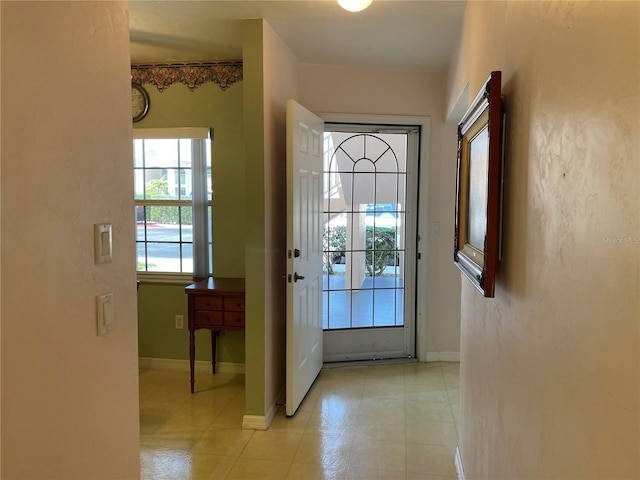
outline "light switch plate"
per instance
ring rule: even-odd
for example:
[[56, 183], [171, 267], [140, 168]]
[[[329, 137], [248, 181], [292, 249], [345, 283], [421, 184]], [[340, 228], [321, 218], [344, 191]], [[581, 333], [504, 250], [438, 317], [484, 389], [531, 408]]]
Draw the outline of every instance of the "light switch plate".
[[113, 328], [114, 320], [114, 316], [113, 293], [111, 292], [106, 294], [97, 296], [96, 299], [97, 327], [97, 336], [103, 336], [109, 333]]
[[94, 224], [94, 240], [95, 260], [95, 264], [102, 264], [112, 262], [112, 224]]

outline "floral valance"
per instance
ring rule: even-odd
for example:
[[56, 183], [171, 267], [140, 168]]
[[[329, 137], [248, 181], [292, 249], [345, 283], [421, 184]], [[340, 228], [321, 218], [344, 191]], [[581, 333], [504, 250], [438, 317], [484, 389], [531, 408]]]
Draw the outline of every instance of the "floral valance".
[[192, 91], [205, 83], [211, 82], [216, 84], [224, 91], [235, 83], [242, 80], [243, 76], [242, 62], [212, 62], [168, 64], [137, 64], [131, 66], [132, 83], [137, 85], [148, 84], [154, 85], [161, 92], [175, 83], [181, 83], [185, 85]]

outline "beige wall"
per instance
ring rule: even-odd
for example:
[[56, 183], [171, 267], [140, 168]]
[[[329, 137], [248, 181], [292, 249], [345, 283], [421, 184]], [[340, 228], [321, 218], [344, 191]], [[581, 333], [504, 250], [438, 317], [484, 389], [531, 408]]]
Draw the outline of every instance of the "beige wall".
[[[1, 346], [2, 368], [2, 479], [133, 479], [139, 477], [139, 456], [135, 262], [131, 156], [131, 137], [128, 14], [126, 2], [2, 2], [2, 179], [2, 254], [2, 342]], [[113, 263], [94, 266], [93, 224], [104, 222], [113, 224]], [[104, 338], [96, 335], [96, 296], [113, 291], [115, 314], [114, 330]]]
[[495, 300], [482, 299], [466, 279], [462, 285], [461, 391], [459, 445], [466, 478], [628, 479], [640, 477], [639, 358], [640, 279], [639, 172], [640, 2], [470, 2], [467, 8], [458, 57], [451, 71], [449, 98], [454, 100], [467, 83], [472, 96], [492, 70], [502, 70], [507, 114], [506, 169], [503, 258], [498, 274]]
[[[418, 354], [422, 360], [439, 358], [440, 354], [456, 354], [459, 350], [460, 326], [460, 278], [452, 262], [453, 243], [455, 182], [456, 126], [445, 123], [446, 75], [415, 72], [336, 66], [302, 64], [300, 68], [300, 102], [315, 113], [323, 112], [378, 115], [430, 116], [431, 131], [421, 139], [428, 144], [426, 158], [421, 158], [422, 168], [426, 168], [426, 183], [422, 188], [422, 206], [426, 205], [427, 215], [421, 216], [420, 234], [423, 259], [421, 266], [426, 272], [426, 281], [419, 285], [417, 292], [424, 309], [418, 320]], [[431, 232], [430, 224], [438, 221], [441, 231], [437, 234]]]

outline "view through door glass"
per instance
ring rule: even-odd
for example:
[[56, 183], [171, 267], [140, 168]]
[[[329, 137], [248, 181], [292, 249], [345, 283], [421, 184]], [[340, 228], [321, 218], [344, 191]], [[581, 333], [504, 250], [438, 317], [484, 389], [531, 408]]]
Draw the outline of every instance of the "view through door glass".
[[[329, 350], [332, 338], [336, 338], [340, 331], [360, 329], [357, 336], [346, 334], [347, 344], [343, 357], [330, 358], [325, 361], [375, 357], [402, 356], [406, 355], [414, 341], [406, 335], [407, 319], [406, 283], [408, 279], [407, 260], [407, 226], [413, 217], [407, 214], [407, 161], [409, 153], [409, 136], [407, 132], [382, 133], [362, 130], [356, 132], [330, 131], [325, 133], [324, 202], [324, 253], [323, 328], [334, 335], [329, 338]], [[390, 329], [395, 329], [395, 341], [393, 335]]]

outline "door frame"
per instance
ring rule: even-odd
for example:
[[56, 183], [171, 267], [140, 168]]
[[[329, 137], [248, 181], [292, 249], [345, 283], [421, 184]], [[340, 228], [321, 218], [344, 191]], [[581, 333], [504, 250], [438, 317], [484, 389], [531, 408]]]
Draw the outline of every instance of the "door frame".
[[427, 310], [426, 294], [419, 294], [428, 288], [427, 277], [429, 259], [427, 255], [429, 238], [428, 189], [429, 182], [431, 131], [431, 118], [426, 116], [381, 115], [365, 114], [329, 113], [316, 113], [317, 116], [323, 119], [325, 123], [370, 124], [413, 126], [420, 126], [418, 174], [418, 207], [416, 234], [421, 238], [416, 250], [420, 258], [416, 267], [416, 284], [415, 295], [416, 299], [415, 326], [415, 355], [419, 362], [426, 362], [427, 342]]

